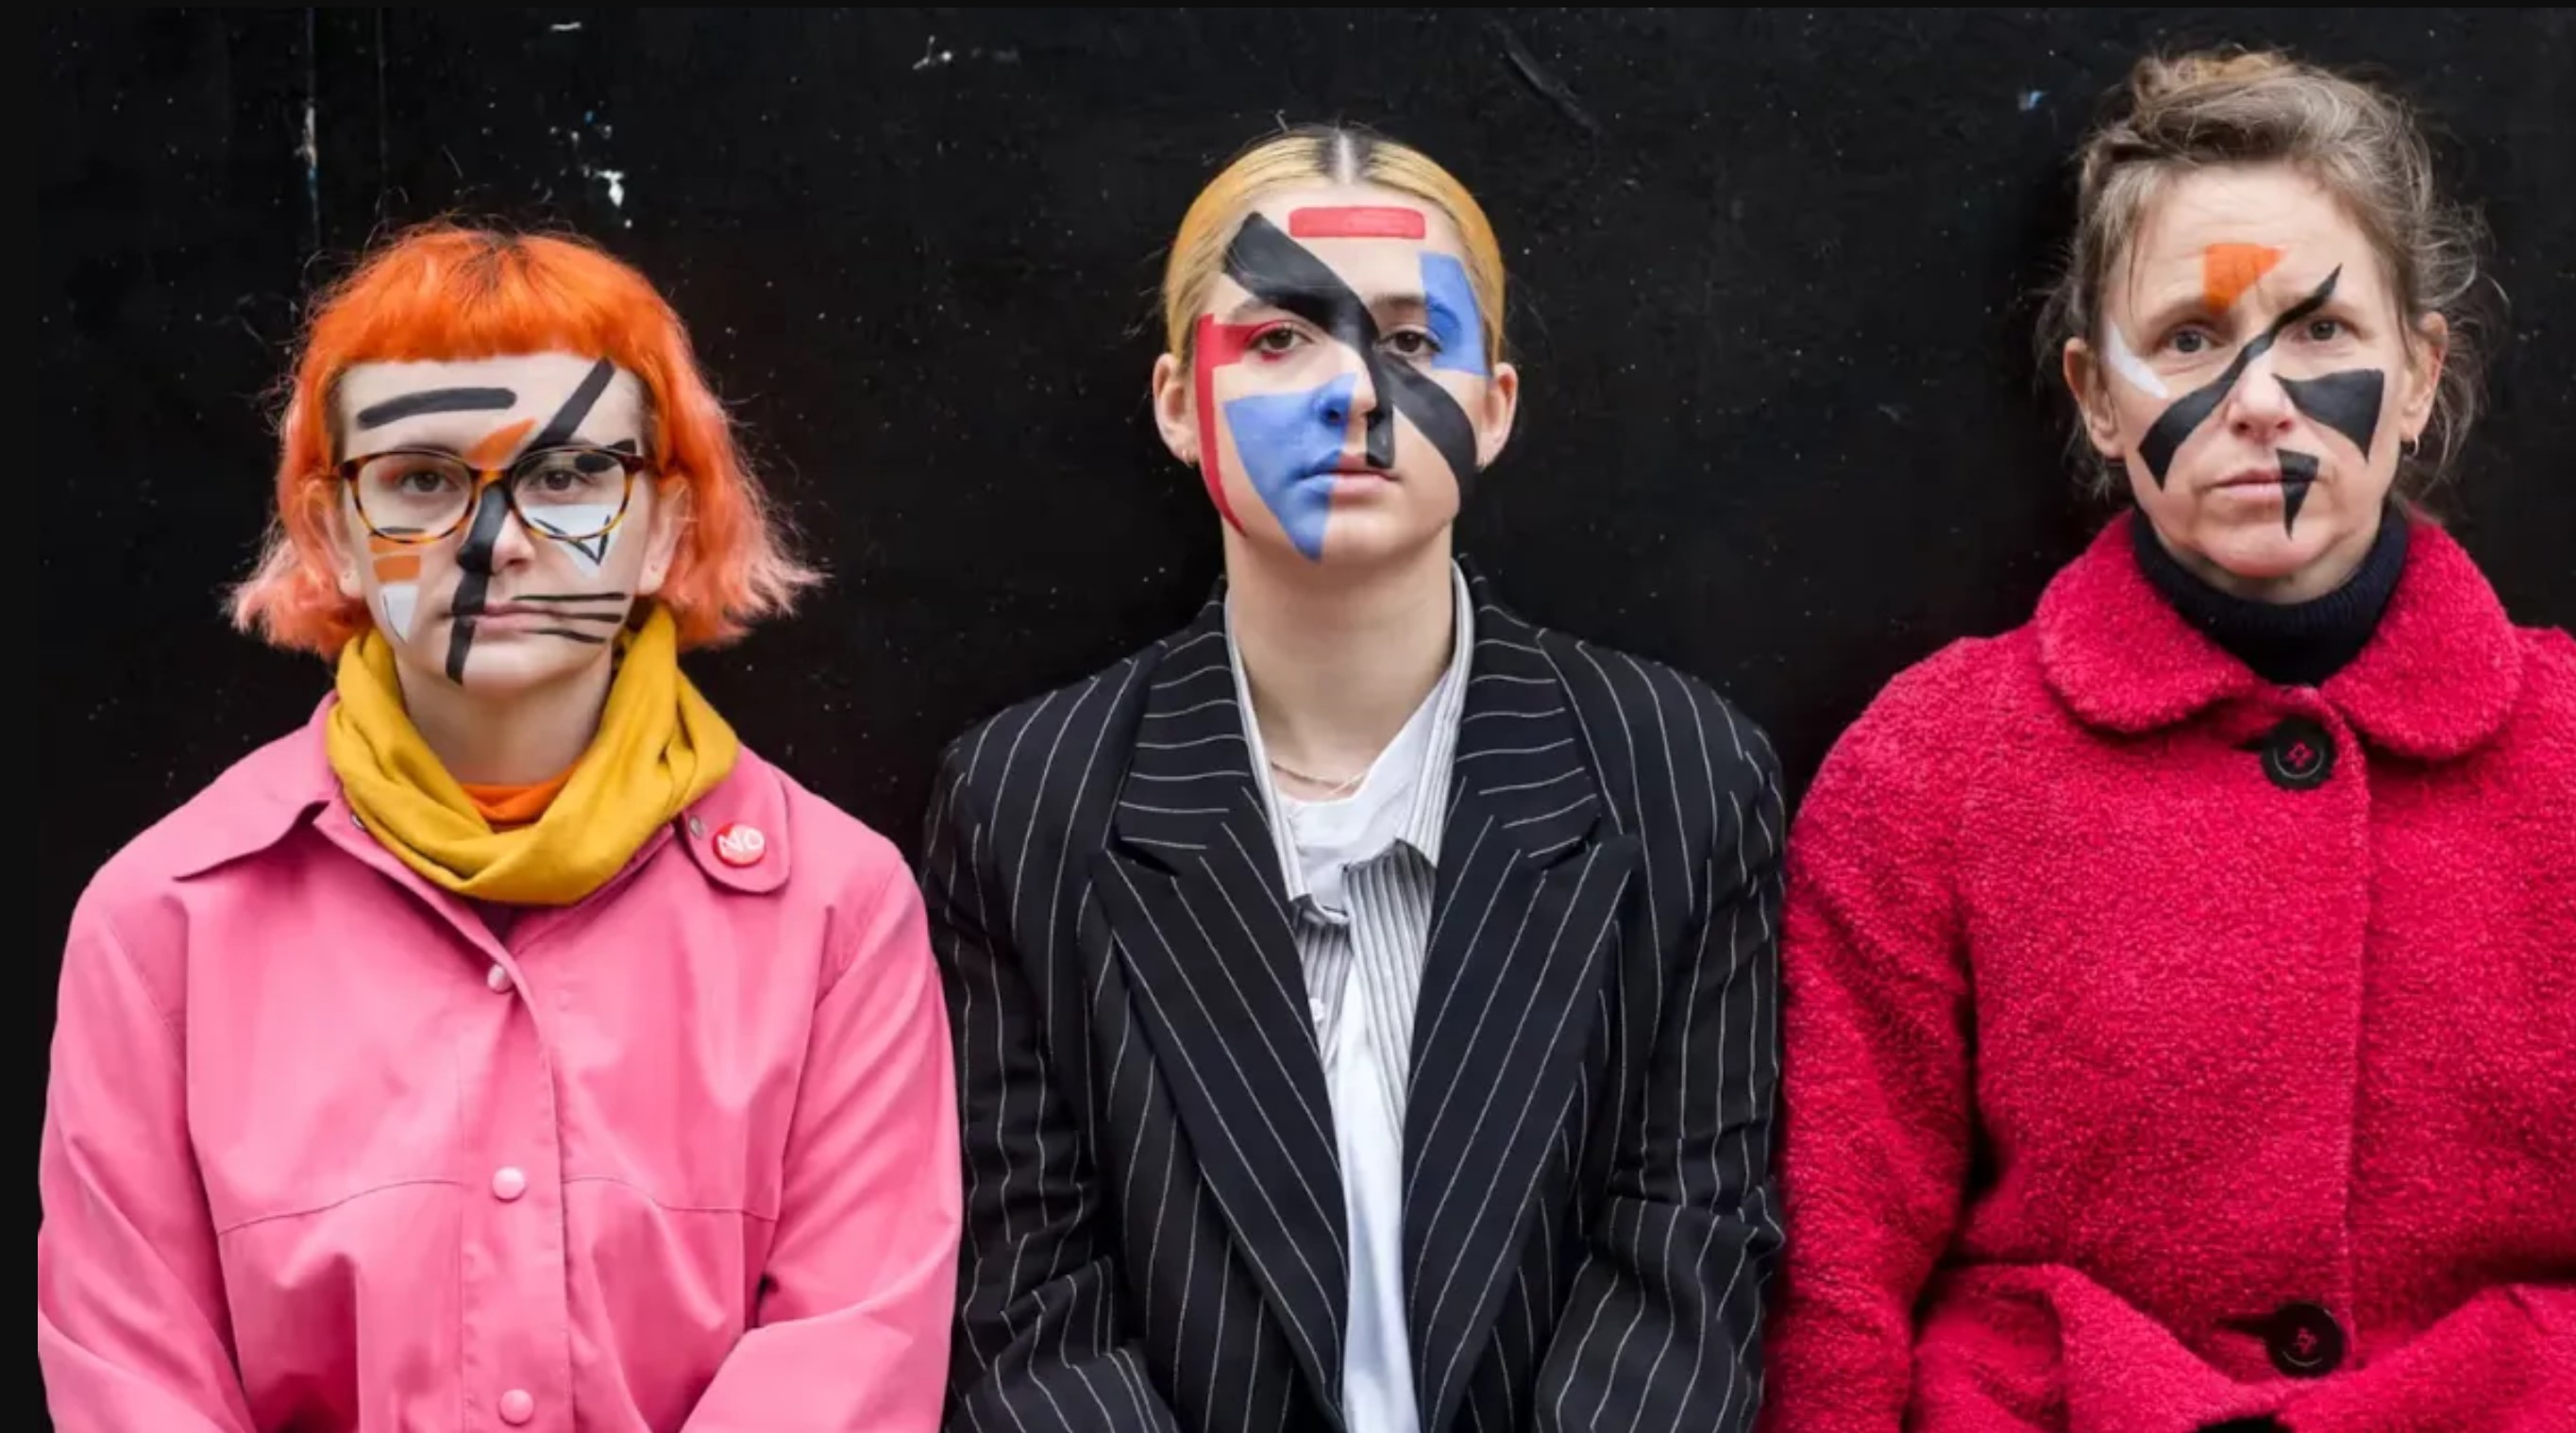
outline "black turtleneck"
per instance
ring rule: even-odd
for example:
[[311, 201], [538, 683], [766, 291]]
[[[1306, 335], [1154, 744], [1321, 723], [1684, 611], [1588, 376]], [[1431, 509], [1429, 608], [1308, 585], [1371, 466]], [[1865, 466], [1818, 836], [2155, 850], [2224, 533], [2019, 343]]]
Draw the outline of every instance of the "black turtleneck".
[[2293, 604], [2264, 603], [2220, 591], [2187, 569], [2165, 549], [2142, 514], [2132, 517], [2133, 547], [2145, 577], [2178, 613], [2270, 683], [2297, 686], [2317, 686], [2344, 668], [2369, 642], [2404, 569], [2408, 542], [2408, 521], [2401, 509], [2391, 504], [2362, 563], [2344, 584], [2323, 596]]

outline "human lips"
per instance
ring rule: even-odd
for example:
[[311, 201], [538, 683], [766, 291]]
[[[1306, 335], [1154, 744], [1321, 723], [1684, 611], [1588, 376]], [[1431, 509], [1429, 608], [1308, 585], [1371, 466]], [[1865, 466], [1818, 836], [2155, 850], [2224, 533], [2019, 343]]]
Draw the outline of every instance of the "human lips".
[[2215, 490], [2227, 490], [2262, 487], [2278, 487], [2283, 481], [2282, 469], [2276, 464], [2246, 468], [2233, 472], [2211, 485]]

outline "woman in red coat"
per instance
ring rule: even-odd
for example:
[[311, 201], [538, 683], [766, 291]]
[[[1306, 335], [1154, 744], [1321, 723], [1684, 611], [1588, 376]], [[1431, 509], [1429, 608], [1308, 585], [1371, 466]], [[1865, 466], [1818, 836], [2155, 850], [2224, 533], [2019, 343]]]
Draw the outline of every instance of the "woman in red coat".
[[2458, 307], [2475, 280], [2467, 217], [2436, 202], [2425, 143], [2394, 97], [2274, 55], [2147, 61], [2082, 155], [2080, 233], [2051, 317], [2086, 438], [2136, 503], [2051, 584], [2028, 626], [1949, 648], [1895, 681], [1826, 762], [1792, 836], [1784, 948], [1786, 1264], [1770, 1372], [1771, 1427], [1782, 1430], [2562, 1430], [2576, 1427], [2576, 654], [2565, 631], [2516, 629], [2464, 550], [2405, 500], [2457, 449], [2473, 397]]

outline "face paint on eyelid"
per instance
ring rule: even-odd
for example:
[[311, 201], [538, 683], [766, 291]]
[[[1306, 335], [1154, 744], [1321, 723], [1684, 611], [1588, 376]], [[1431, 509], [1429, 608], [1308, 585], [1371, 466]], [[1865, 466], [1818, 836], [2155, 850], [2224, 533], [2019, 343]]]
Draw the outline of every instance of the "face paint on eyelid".
[[2110, 370], [2144, 393], [2159, 398], [2169, 398], [2172, 392], [2160, 376], [2131, 347], [2117, 324], [2106, 324], [2105, 358]]
[[1484, 330], [1475, 293], [1463, 262], [1445, 253], [1424, 253], [1421, 258], [1422, 279], [1431, 332], [1442, 348], [1429, 365], [1432, 369], [1465, 372], [1482, 376], [1487, 373], [1484, 351]]
[[1316, 388], [1296, 393], [1251, 395], [1225, 401], [1225, 417], [1247, 478], [1278, 520], [1295, 549], [1311, 561], [1320, 561], [1336, 480], [1331, 474], [1343, 451], [1358, 375], [1346, 372]]
[[2320, 309], [2334, 294], [2341, 273], [2338, 266], [2309, 295], [2283, 312], [2265, 332], [2241, 348], [2225, 370], [2212, 382], [2178, 399], [2159, 416], [2139, 441], [2138, 452], [2159, 490], [2164, 486], [2173, 456], [2185, 441], [2217, 411], [2248, 367], [2270, 350], [2281, 333]]
[[1394, 417], [1401, 412], [1447, 462], [1463, 496], [1476, 471], [1476, 431], [1455, 397], [1411, 364], [1386, 362], [1378, 351], [1379, 330], [1367, 307], [1331, 267], [1257, 213], [1247, 218], [1226, 251], [1225, 272], [1254, 297], [1303, 319], [1353, 351], [1367, 371], [1379, 400], [1364, 422], [1367, 460], [1391, 470], [1394, 456]]

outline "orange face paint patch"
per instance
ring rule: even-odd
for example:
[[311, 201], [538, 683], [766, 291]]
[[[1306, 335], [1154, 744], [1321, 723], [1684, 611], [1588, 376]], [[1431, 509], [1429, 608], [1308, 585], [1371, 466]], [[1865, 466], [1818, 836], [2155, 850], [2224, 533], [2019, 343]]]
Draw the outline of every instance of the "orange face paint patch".
[[2281, 261], [2284, 252], [2276, 248], [2253, 244], [2223, 243], [2208, 246], [2204, 251], [2204, 299], [2213, 311], [2224, 312]]
[[536, 424], [532, 417], [494, 431], [474, 444], [463, 456], [465, 461], [476, 468], [488, 468], [513, 454], [522, 440]]
[[421, 570], [421, 558], [414, 553], [378, 557], [373, 564], [375, 576], [380, 583], [418, 582]]

